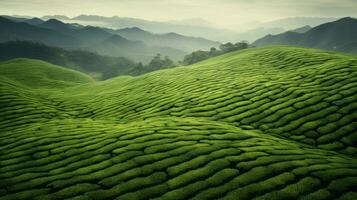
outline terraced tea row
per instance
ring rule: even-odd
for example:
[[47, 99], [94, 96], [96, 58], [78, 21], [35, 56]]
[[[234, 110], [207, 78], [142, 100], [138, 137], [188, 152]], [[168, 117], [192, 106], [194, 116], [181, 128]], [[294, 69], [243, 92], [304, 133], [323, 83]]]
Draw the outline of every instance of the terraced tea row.
[[29, 127], [15, 129], [1, 136], [1, 153], [0, 182], [2, 199], [63, 199], [77, 197], [74, 199], [146, 199], [150, 198], [165, 199], [213, 199], [217, 198], [232, 199], [288, 199], [333, 199], [345, 196], [356, 197], [357, 173], [357, 163], [356, 159], [337, 153], [314, 149], [308, 146], [264, 134], [258, 131], [243, 130], [228, 124], [190, 118], [163, 118], [122, 124], [114, 124], [98, 121], [84, 120], [55, 120], [45, 123], [36, 123]]
[[357, 130], [357, 57], [306, 49], [289, 47], [273, 47], [231, 53], [191, 66], [159, 71], [138, 77], [120, 77], [102, 82], [95, 82], [85, 75], [41, 62], [23, 59], [0, 63], [0, 167], [0, 199], [218, 199], [357, 199]]
[[[192, 66], [162, 71], [137, 78], [120, 78], [96, 84], [71, 89], [70, 105], [75, 104], [78, 109], [75, 117], [102, 119], [114, 119], [121, 122], [165, 116], [186, 117], [197, 117], [234, 123], [238, 126], [250, 126], [270, 134], [277, 134], [293, 140], [316, 146], [320, 148], [335, 150], [349, 154], [356, 154], [357, 88], [357, 58], [342, 55], [304, 49], [282, 47], [262, 49], [230, 54]], [[72, 100], [73, 94], [77, 96], [76, 101]], [[61, 99], [62, 95], [53, 99]]]

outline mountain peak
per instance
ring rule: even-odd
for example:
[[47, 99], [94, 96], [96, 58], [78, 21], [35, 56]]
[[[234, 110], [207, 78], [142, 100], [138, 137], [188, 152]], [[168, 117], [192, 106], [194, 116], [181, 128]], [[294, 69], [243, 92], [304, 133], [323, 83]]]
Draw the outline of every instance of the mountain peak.
[[128, 29], [139, 31], [144, 31], [138, 27], [134, 26], [136, 27], [132, 27]]
[[23, 21], [32, 25], [38, 25], [43, 23], [45, 22], [41, 19], [36, 17], [34, 18], [33, 18]]
[[12, 21], [9, 19], [5, 16], [0, 16], [0, 20], [5, 21]]
[[59, 25], [64, 25], [66, 24], [61, 21], [56, 19], [50, 19], [46, 21], [42, 24], [46, 24]]
[[174, 32], [168, 32], [170, 33], [166, 33], [165, 35], [170, 36], [183, 36]]
[[35, 17], [29, 20], [34, 20], [43, 21], [43, 20], [37, 17]]
[[94, 32], [105, 33], [107, 32], [102, 29], [94, 26], [86, 26], [81, 29], [81, 30]]
[[15, 23], [15, 22], [11, 20], [6, 17], [2, 16], [0, 16], [0, 23], [3, 24], [8, 24]]
[[135, 27], [129, 27], [121, 29], [118, 30], [125, 31], [131, 31], [140, 32], [138, 31], [142, 32], [146, 32], [144, 30], [138, 27], [134, 26]]
[[106, 17], [95, 15], [87, 15], [83, 14], [81, 15], [80, 15], [76, 17], [72, 18], [72, 20], [77, 20], [92, 21], [97, 21], [101, 20], [106, 19]]
[[66, 16], [62, 15], [49, 15], [41, 17], [43, 20], [56, 19], [65, 20], [69, 20], [70, 18]]
[[355, 18], [349, 17], [346, 17], [342, 18], [336, 21], [337, 22], [357, 22], [357, 19]]

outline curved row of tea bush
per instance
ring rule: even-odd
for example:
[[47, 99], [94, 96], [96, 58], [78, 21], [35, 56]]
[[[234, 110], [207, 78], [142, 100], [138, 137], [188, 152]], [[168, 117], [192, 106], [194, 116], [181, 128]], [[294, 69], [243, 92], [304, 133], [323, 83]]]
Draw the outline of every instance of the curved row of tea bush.
[[295, 47], [270, 47], [230, 53], [190, 66], [153, 72], [139, 77], [121, 77], [101, 82], [95, 82], [87, 76], [39, 61], [23, 59], [0, 63], [0, 169], [0, 199], [225, 199], [357, 199], [357, 144], [357, 58], [345, 55]]

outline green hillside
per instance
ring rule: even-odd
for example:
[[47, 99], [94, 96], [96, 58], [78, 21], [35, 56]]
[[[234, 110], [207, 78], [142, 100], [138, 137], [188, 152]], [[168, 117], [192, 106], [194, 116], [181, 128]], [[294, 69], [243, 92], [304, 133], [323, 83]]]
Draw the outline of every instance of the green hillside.
[[0, 199], [203, 199], [340, 199], [357, 199], [357, 57], [310, 49], [290, 47], [269, 47], [229, 53], [190, 66], [158, 71], [137, 77], [124, 76], [96, 83], [86, 76], [79, 73], [34, 60], [15, 60], [0, 64], [0, 170]]
[[0, 70], [1, 72], [0, 77], [10, 79], [10, 80], [27, 87], [36, 88], [46, 88], [53, 89], [57, 87], [64, 86], [71, 86], [80, 84], [93, 82], [92, 78], [79, 72], [58, 66], [50, 64], [44, 61], [21, 58], [22, 59], [15, 59], [8, 61], [0, 62]]

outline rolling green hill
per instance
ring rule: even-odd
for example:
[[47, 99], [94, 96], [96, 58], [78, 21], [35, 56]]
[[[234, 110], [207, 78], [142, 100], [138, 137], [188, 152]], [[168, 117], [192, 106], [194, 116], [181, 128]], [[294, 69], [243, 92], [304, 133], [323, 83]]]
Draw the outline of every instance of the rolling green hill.
[[[357, 199], [357, 193], [357, 130], [357, 57], [310, 49], [289, 47], [269, 47], [229, 53], [189, 66], [163, 70], [136, 77], [125, 76], [95, 83], [85, 75], [33, 60], [15, 60], [0, 64], [1, 73], [0, 80], [0, 199], [210, 199]], [[59, 87], [52, 86], [52, 82], [69, 82]], [[39, 78], [34, 76], [41, 73], [47, 74]], [[33, 66], [29, 72], [28, 66]]]

